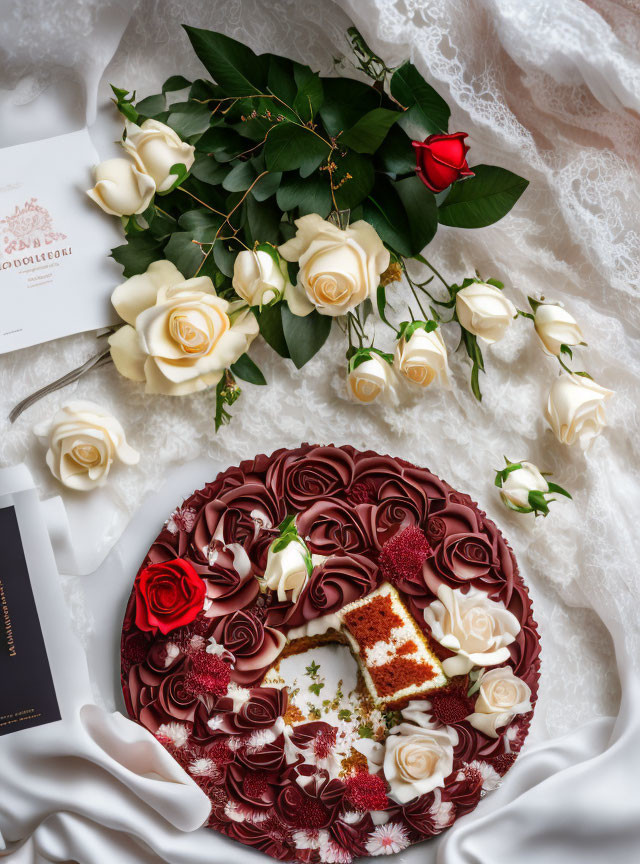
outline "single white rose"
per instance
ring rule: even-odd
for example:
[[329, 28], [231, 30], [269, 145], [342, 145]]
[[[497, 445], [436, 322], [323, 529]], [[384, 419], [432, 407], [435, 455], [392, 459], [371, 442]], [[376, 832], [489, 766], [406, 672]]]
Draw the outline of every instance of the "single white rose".
[[498, 667], [485, 672], [480, 676], [480, 686], [475, 705], [475, 712], [465, 718], [472, 726], [492, 738], [498, 738], [497, 729], [510, 723], [516, 715], [526, 713], [532, 710], [531, 701], [531, 691], [528, 685], [514, 674], [510, 667]]
[[51, 420], [35, 427], [34, 431], [43, 444], [49, 445], [46, 457], [47, 464], [54, 476], [67, 487], [80, 491], [87, 491], [105, 484], [112, 464], [117, 459], [128, 465], [135, 465], [139, 460], [140, 454], [127, 443], [123, 428], [119, 422], [109, 411], [97, 404], [89, 401], [73, 401], [64, 405]]
[[560, 306], [552, 304], [539, 304], [534, 314], [534, 326], [544, 351], [551, 355], [559, 356], [561, 352], [561, 345], [575, 345], [584, 341], [583, 335], [579, 326], [573, 316]]
[[512, 302], [505, 296], [503, 291], [490, 284], [475, 282], [460, 290], [456, 295], [456, 310], [458, 319], [463, 328], [483, 339], [490, 344], [500, 340], [504, 335], [510, 323], [518, 312]]
[[[293, 539], [283, 548], [278, 551], [274, 552], [273, 545], [269, 548], [263, 582], [266, 587], [277, 592], [278, 601], [284, 602], [288, 599], [295, 603], [308, 580], [310, 555], [306, 547], [302, 541]], [[289, 596], [286, 592], [291, 592]]]
[[297, 234], [279, 248], [280, 253], [287, 261], [300, 263], [297, 284], [285, 294], [293, 314], [303, 315], [315, 308], [322, 314], [336, 316], [344, 314], [375, 294], [382, 274], [389, 266], [390, 256], [372, 225], [363, 220], [357, 221], [344, 230], [323, 219], [317, 214], [309, 214], [296, 220]]
[[525, 461], [520, 463], [521, 467], [509, 472], [502, 484], [500, 491], [501, 496], [505, 501], [517, 507], [530, 508], [528, 497], [530, 491], [539, 491], [546, 494], [549, 490], [549, 485], [537, 467], [532, 463]]
[[606, 425], [604, 402], [613, 395], [613, 391], [606, 389], [589, 378], [574, 374], [562, 374], [553, 384], [550, 390], [544, 416], [559, 441], [568, 445], [577, 442], [585, 450]]
[[225, 370], [245, 352], [258, 332], [258, 325], [254, 315], [240, 301], [231, 304], [216, 295], [210, 277], [200, 277], [186, 280], [173, 264], [167, 261], [152, 262], [145, 273], [129, 278], [113, 292], [112, 303], [127, 325], [118, 329], [109, 339], [113, 361], [121, 375], [133, 380], [146, 382], [145, 392], [169, 395], [184, 395], [216, 385]]
[[369, 358], [360, 363], [349, 371], [347, 375], [347, 389], [351, 398], [362, 403], [370, 403], [383, 396], [393, 399], [394, 395], [394, 376], [392, 366], [377, 353], [372, 352]]
[[87, 195], [107, 213], [112, 215], [123, 216], [141, 213], [148, 207], [156, 190], [154, 180], [148, 175], [142, 172], [128, 160], [123, 158], [115, 158], [100, 163], [95, 169], [95, 186], [87, 191]]
[[156, 120], [148, 119], [139, 126], [132, 123], [126, 123], [127, 136], [123, 143], [124, 148], [134, 160], [138, 169], [152, 177], [159, 192], [166, 192], [177, 178], [169, 172], [171, 167], [179, 163], [184, 164], [187, 171], [191, 168], [195, 157], [195, 148], [183, 141], [172, 128]]
[[438, 587], [438, 599], [424, 609], [424, 619], [431, 629], [433, 637], [444, 647], [454, 652], [456, 656], [445, 659], [442, 663], [445, 674], [451, 676], [467, 674], [474, 666], [483, 667], [504, 663], [509, 658], [508, 645], [514, 641], [521, 628], [517, 618], [499, 601], [492, 601], [483, 591], [471, 586], [466, 594], [459, 589], [452, 589], [446, 585]]
[[453, 749], [458, 741], [458, 734], [452, 726], [437, 726], [430, 721], [425, 711], [423, 702], [413, 700], [402, 712], [403, 718], [411, 722], [404, 722], [393, 728], [386, 740], [384, 748], [384, 775], [390, 786], [389, 797], [400, 805], [444, 785], [445, 778], [451, 773], [453, 766]]
[[445, 386], [449, 384], [448, 375], [449, 371], [446, 347], [439, 329], [427, 332], [424, 328], [416, 328], [408, 340], [403, 337], [397, 344], [394, 356], [394, 366], [399, 373], [410, 382], [424, 388], [436, 381]]
[[263, 306], [282, 297], [287, 281], [283, 272], [274, 259], [268, 252], [259, 250], [254, 252], [249, 250], [243, 250], [236, 256], [232, 285], [237, 294], [251, 306]]

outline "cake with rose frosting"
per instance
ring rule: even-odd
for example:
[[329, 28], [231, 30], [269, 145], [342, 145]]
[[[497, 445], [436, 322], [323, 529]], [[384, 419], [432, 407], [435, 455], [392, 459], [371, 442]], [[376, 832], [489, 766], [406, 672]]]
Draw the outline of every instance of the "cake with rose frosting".
[[306, 445], [249, 460], [227, 470], [182, 503], [168, 518], [137, 573], [123, 623], [121, 650], [122, 685], [128, 714], [155, 735], [212, 801], [208, 827], [282, 861], [349, 862], [355, 857], [391, 854], [443, 831], [499, 784], [524, 744], [537, 694], [540, 643], [529, 597], [512, 552], [497, 528], [473, 502], [428, 471], [399, 459], [344, 447]]

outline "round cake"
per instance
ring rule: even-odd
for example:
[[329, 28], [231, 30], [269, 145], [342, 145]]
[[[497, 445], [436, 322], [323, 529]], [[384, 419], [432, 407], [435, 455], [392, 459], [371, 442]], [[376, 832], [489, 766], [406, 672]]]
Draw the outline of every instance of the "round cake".
[[529, 597], [512, 552], [497, 528], [471, 500], [428, 471], [400, 459], [347, 447], [305, 445], [240, 463], [188, 498], [172, 513], [141, 564], [126, 611], [121, 646], [123, 690], [128, 713], [155, 735], [211, 800], [210, 828], [283, 861], [350, 862], [355, 856], [391, 854], [443, 831], [498, 785], [524, 743], [536, 698], [539, 669], [539, 640]]

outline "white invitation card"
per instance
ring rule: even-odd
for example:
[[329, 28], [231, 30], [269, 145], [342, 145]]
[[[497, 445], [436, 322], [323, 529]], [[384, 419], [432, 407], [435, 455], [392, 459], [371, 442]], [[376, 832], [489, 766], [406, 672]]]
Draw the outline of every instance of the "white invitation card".
[[100, 160], [87, 130], [83, 129], [69, 134], [0, 150], [0, 354], [79, 332], [101, 328], [118, 321], [109, 299], [113, 289], [122, 279], [120, 267], [109, 256], [110, 249], [124, 242], [116, 220], [101, 211], [85, 194], [92, 184], [92, 167]]

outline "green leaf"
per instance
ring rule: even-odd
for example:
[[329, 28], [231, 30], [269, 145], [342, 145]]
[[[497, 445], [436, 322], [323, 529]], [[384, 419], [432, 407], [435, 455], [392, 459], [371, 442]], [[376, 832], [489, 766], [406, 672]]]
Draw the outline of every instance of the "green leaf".
[[111, 257], [123, 266], [123, 275], [127, 278], [145, 272], [149, 265], [154, 261], [162, 258], [162, 242], [148, 231], [130, 236], [128, 242], [111, 250]]
[[275, 194], [279, 187], [282, 177], [282, 172], [269, 172], [262, 177], [256, 184], [251, 191], [252, 196], [258, 201], [263, 201]]
[[279, 243], [279, 226], [282, 214], [274, 199], [260, 202], [249, 195], [245, 203], [247, 224], [246, 228], [247, 234], [246, 240], [248, 244], [268, 242], [275, 245]]
[[246, 96], [264, 91], [266, 83], [266, 64], [249, 47], [223, 34], [188, 26], [184, 27], [198, 57], [216, 82], [222, 87], [229, 96]]
[[262, 372], [248, 354], [244, 353], [230, 368], [234, 375], [239, 378], [255, 385], [266, 385], [267, 382]]
[[572, 495], [566, 490], [562, 487], [557, 484], [552, 482], [548, 482], [548, 492], [555, 494], [560, 494], [572, 500]]
[[258, 320], [260, 332], [267, 343], [281, 356], [288, 359], [290, 355], [284, 333], [282, 318], [282, 311], [285, 304], [276, 304], [272, 306], [264, 306], [260, 311], [256, 308], [253, 310]]
[[277, 192], [276, 199], [278, 206], [284, 211], [299, 210], [300, 216], [316, 212], [324, 218], [329, 215], [332, 205], [330, 182], [326, 172], [321, 173], [317, 172], [305, 179], [301, 178], [297, 173], [285, 173]]
[[138, 119], [138, 114], [132, 103], [135, 99], [135, 91], [133, 91], [130, 96], [128, 90], [110, 85], [111, 88], [116, 98], [115, 100], [117, 108], [124, 117], [134, 123], [137, 123]]
[[360, 738], [373, 738], [373, 731], [372, 727], [368, 724], [362, 724], [358, 729], [358, 733]]
[[182, 139], [186, 139], [194, 135], [202, 133], [210, 127], [211, 112], [207, 105], [194, 102], [182, 102], [180, 103], [174, 103], [171, 107], [167, 123]]
[[224, 179], [228, 171], [227, 166], [219, 164], [213, 156], [208, 154], [197, 154], [190, 173], [202, 182], [214, 185], [220, 184]]
[[324, 100], [319, 113], [327, 133], [331, 136], [335, 136], [356, 124], [358, 120], [370, 111], [380, 106], [381, 97], [379, 93], [368, 84], [353, 79], [341, 78], [323, 78]]
[[139, 114], [147, 118], [153, 118], [166, 110], [166, 100], [164, 94], [164, 93], [146, 97], [136, 104], [136, 109]]
[[213, 243], [215, 235], [223, 221], [222, 217], [208, 209], [198, 208], [199, 209], [190, 210], [181, 215], [178, 221], [180, 228], [191, 235], [191, 238], [203, 243]]
[[294, 68], [294, 77], [298, 90], [292, 106], [305, 123], [311, 121], [315, 116], [322, 104], [324, 95], [322, 82], [318, 74], [312, 71], [310, 67], [295, 63]]
[[316, 134], [307, 128], [283, 121], [269, 135], [265, 143], [264, 152], [267, 169], [272, 172], [300, 169], [302, 176], [308, 176], [328, 157], [331, 150], [330, 146]]
[[495, 223], [509, 212], [528, 185], [528, 181], [505, 169], [496, 166], [478, 165], [473, 167], [475, 176], [463, 181], [455, 183], [446, 199], [439, 208], [438, 215], [440, 223], [448, 226], [466, 228], [479, 228]]
[[352, 209], [363, 202], [372, 189], [374, 182], [374, 172], [373, 163], [370, 157], [349, 150], [344, 156], [334, 152], [333, 160], [336, 164], [337, 168], [333, 175], [333, 180], [335, 189], [334, 193], [338, 209]]
[[314, 693], [315, 695], [319, 696], [322, 688], [324, 688], [325, 684], [320, 682], [317, 682], [309, 685], [309, 691]]
[[436, 90], [427, 83], [413, 64], [407, 61], [395, 71], [391, 78], [390, 85], [391, 95], [408, 110], [401, 120], [402, 125], [413, 123], [417, 125], [427, 134], [447, 132], [450, 113], [449, 106]]
[[215, 431], [218, 432], [221, 426], [229, 423], [232, 418], [230, 414], [225, 410], [225, 405], [232, 405], [241, 394], [241, 390], [236, 384], [235, 380], [229, 370], [225, 370], [220, 379], [216, 387]]
[[[297, 88], [293, 72], [293, 62], [287, 58], [274, 55], [268, 55], [268, 90], [288, 105], [292, 105], [295, 99], [297, 92]], [[279, 109], [279, 103], [274, 102], [274, 110], [276, 114]]]
[[222, 185], [224, 189], [231, 192], [246, 191], [257, 176], [252, 161], [238, 162], [227, 175]]
[[164, 250], [165, 257], [174, 263], [177, 268], [183, 275], [187, 279], [192, 278], [202, 263], [203, 254], [199, 245], [193, 241], [193, 237], [191, 233], [185, 232], [177, 232], [172, 235]]
[[228, 277], [232, 277], [234, 272], [234, 264], [238, 253], [226, 247], [222, 240], [219, 237], [215, 242], [213, 249], [213, 255], [214, 261], [221, 273]]
[[283, 332], [290, 356], [297, 368], [301, 368], [318, 352], [325, 342], [330, 332], [332, 321], [331, 316], [321, 315], [315, 310], [305, 317], [296, 316], [291, 312], [286, 304], [282, 304], [281, 308]]
[[226, 127], [216, 126], [212, 126], [199, 138], [195, 145], [197, 150], [213, 154], [218, 162], [225, 163], [234, 159], [245, 151], [247, 147], [247, 142], [234, 130]]
[[388, 320], [386, 316], [386, 305], [387, 307], [386, 288], [382, 284], [378, 284], [377, 293], [376, 297], [378, 313], [382, 321], [386, 324], [391, 327], [393, 326]]
[[164, 83], [162, 87], [162, 93], [173, 92], [178, 91], [191, 86], [191, 82], [183, 76], [179, 75], [175, 75], [168, 78]]
[[387, 134], [393, 125], [402, 115], [397, 111], [381, 108], [375, 108], [362, 117], [348, 130], [341, 136], [340, 143], [345, 144], [360, 153], [373, 154], [383, 142]]
[[436, 233], [438, 222], [438, 215], [434, 195], [424, 185], [416, 175], [404, 179], [395, 181], [393, 185], [401, 200], [408, 218], [411, 247], [414, 255], [419, 253], [431, 240]]
[[376, 162], [384, 172], [397, 175], [409, 174], [414, 172], [416, 165], [415, 153], [411, 145], [411, 138], [397, 125], [393, 125], [375, 155]]

